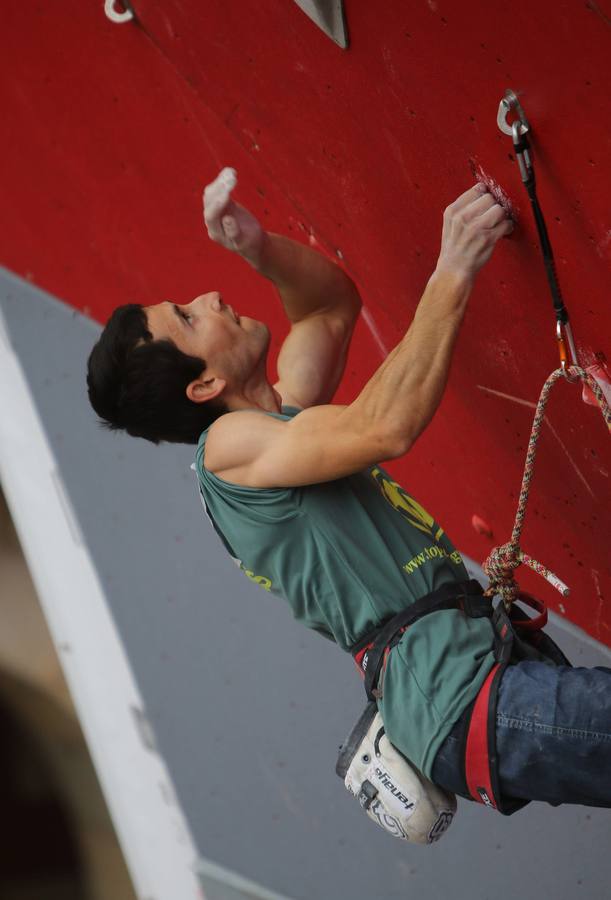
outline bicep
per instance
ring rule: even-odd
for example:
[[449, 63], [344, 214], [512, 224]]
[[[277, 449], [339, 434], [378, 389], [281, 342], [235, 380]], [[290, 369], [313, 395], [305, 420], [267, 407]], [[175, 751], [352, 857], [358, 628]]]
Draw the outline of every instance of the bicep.
[[274, 386], [283, 399], [284, 405], [295, 405], [304, 408], [330, 403], [343, 375], [350, 341], [354, 327], [355, 317], [325, 314], [307, 317], [293, 325], [281, 348], [277, 361], [278, 381]]
[[256, 413], [233, 414], [217, 421], [211, 428], [206, 451], [206, 465], [223, 479], [247, 486], [260, 488], [293, 487], [330, 481], [356, 473], [380, 461], [399, 455], [389, 436], [367, 427], [355, 414], [350, 406], [320, 405], [303, 411], [289, 421], [283, 421]]

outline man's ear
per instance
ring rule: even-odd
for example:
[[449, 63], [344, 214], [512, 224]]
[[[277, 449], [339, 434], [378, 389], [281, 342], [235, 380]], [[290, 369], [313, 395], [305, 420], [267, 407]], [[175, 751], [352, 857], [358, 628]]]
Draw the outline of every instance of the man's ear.
[[214, 375], [206, 376], [204, 371], [198, 378], [189, 383], [186, 388], [187, 397], [194, 403], [202, 403], [213, 399], [219, 396], [226, 386], [226, 380], [213, 376]]

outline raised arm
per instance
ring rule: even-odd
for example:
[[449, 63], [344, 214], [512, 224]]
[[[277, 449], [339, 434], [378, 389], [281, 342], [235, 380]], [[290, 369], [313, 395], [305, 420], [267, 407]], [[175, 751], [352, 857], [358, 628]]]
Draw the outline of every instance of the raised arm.
[[277, 361], [278, 381], [274, 386], [286, 404], [302, 408], [329, 402], [333, 396], [343, 373], [350, 340], [361, 305], [359, 294], [353, 282], [340, 267], [308, 246], [283, 236], [263, 231], [255, 216], [231, 198], [231, 194], [236, 186], [236, 173], [227, 167], [204, 191], [204, 214], [209, 236], [216, 242], [239, 255], [276, 286], [286, 314], [291, 324], [291, 329], [282, 346]]
[[399, 457], [408, 451], [431, 420], [440, 402], [448, 377], [453, 351], [476, 274], [490, 257], [498, 240], [512, 231], [514, 225], [482, 185], [476, 185], [457, 199], [444, 213], [441, 249], [436, 268], [427, 285], [411, 325], [403, 339], [382, 364], [353, 403], [347, 406], [320, 406], [303, 412], [287, 423], [256, 413], [246, 412], [220, 418], [212, 427], [207, 445], [206, 464], [227, 479], [255, 487], [290, 486], [331, 480], [360, 470], [381, 460]]

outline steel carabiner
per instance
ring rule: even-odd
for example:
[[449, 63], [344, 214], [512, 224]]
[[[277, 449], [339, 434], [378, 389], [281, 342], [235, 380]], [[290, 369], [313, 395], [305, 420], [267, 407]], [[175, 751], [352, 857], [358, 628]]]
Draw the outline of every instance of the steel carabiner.
[[[556, 337], [560, 358], [560, 363], [563, 375], [570, 382], [574, 382], [579, 380], [579, 376], [570, 374], [568, 362], [570, 353], [571, 366], [579, 366], [578, 360], [570, 323], [568, 321], [563, 324], [558, 318], [556, 325]], [[567, 342], [569, 351], [567, 354]]]
[[[527, 136], [531, 129], [528, 121], [515, 92], [510, 89], [506, 89], [505, 95], [500, 102], [497, 117], [497, 125], [503, 133], [511, 136], [514, 146], [522, 180], [527, 185], [534, 184], [534, 171], [529, 153], [530, 147]], [[510, 125], [507, 120], [508, 115], [513, 109], [517, 114], [518, 118]]]

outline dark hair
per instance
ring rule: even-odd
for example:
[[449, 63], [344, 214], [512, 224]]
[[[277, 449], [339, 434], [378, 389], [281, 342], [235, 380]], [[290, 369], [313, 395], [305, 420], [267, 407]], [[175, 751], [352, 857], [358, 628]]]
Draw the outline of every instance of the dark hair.
[[196, 444], [201, 433], [227, 409], [216, 400], [199, 404], [195, 403], [186, 396], [186, 386], [205, 370], [205, 360], [185, 354], [169, 339], [155, 340], [149, 331], [143, 306], [136, 304], [129, 304], [115, 309], [88, 359], [87, 385], [91, 405], [101, 419], [101, 424], [112, 430], [124, 430], [132, 436], [144, 438], [156, 444], [161, 441]]

